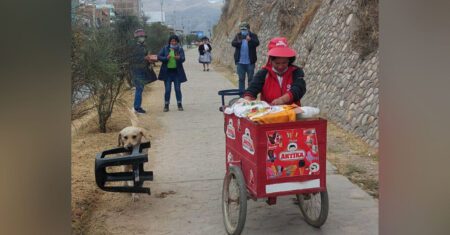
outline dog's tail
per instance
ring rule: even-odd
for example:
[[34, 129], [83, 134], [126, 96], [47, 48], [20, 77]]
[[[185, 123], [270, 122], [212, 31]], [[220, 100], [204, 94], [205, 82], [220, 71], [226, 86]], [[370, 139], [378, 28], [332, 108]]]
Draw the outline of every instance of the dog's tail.
[[129, 108], [128, 109], [130, 115], [129, 116], [132, 126], [136, 127], [140, 126], [138, 125], [138, 121], [139, 121], [137, 116], [133, 109]]

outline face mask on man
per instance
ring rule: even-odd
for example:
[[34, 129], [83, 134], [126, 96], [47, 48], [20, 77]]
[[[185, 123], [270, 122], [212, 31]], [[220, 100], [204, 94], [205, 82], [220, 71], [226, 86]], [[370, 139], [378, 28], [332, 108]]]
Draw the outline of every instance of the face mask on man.
[[248, 30], [241, 30], [241, 35], [243, 36], [247, 36], [248, 34]]
[[139, 43], [143, 43], [145, 41], [145, 37], [138, 37], [137, 40]]
[[173, 49], [177, 49], [178, 47], [178, 45], [172, 45], [171, 43], [170, 48]]

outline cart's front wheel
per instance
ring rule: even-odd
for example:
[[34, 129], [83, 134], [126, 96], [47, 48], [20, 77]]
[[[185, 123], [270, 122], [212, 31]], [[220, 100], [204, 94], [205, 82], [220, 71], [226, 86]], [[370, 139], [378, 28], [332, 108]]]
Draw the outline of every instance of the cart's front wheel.
[[328, 197], [327, 191], [314, 193], [306, 194], [296, 194], [298, 200], [300, 209], [304, 217], [306, 222], [312, 226], [319, 228], [324, 224], [327, 218], [329, 208]]
[[241, 233], [243, 229], [246, 220], [247, 202], [247, 193], [244, 178], [242, 172], [239, 167], [235, 166], [230, 166], [228, 174], [225, 175], [223, 184], [222, 201], [223, 201], [222, 206], [223, 215], [225, 227], [228, 234], [237, 235]]

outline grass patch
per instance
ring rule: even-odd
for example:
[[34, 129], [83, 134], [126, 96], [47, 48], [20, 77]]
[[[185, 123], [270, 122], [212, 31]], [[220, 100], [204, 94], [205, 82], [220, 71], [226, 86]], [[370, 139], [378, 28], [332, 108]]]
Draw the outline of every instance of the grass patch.
[[366, 173], [366, 171], [355, 165], [349, 164], [351, 165], [348, 165], [345, 173], [344, 174], [344, 175], [349, 176], [353, 175], [354, 174], [362, 174]]

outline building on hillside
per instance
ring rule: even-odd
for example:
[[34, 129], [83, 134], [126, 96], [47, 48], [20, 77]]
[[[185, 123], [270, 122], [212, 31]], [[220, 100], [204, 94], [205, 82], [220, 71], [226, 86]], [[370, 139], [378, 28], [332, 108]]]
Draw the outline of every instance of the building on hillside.
[[97, 4], [96, 7], [96, 21], [97, 27], [102, 26], [108, 26], [112, 23], [114, 22], [115, 16], [115, 10], [113, 5], [111, 4]]
[[202, 38], [204, 35], [205, 37], [205, 35], [204, 31], [192, 31], [189, 33], [194, 34], [196, 34], [198, 38]]
[[140, 17], [144, 16], [143, 9], [143, 5], [142, 0], [107, 0], [107, 4], [111, 4], [114, 6], [115, 10], [118, 15], [135, 16]]
[[96, 6], [93, 4], [81, 4], [77, 6], [77, 7], [73, 12], [74, 15], [75, 13], [74, 19], [74, 23], [87, 27], [92, 27], [96, 25]]

